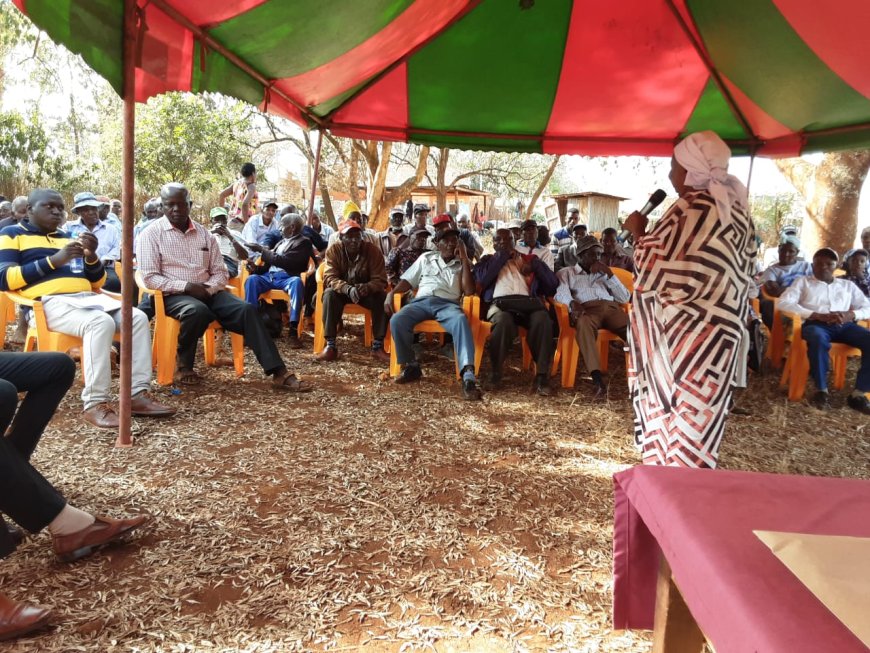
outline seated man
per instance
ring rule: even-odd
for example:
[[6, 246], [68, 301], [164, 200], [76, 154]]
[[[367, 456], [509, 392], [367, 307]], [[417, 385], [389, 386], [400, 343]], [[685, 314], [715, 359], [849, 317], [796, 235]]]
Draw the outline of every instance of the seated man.
[[412, 231], [419, 229], [427, 229], [430, 235], [434, 235], [435, 231], [433, 227], [428, 224], [428, 217], [430, 210], [427, 204], [417, 204], [413, 206], [413, 221], [411, 224], [405, 225], [404, 230], [406, 234], [410, 235]]
[[143, 204], [143, 213], [141, 218], [134, 227], [134, 249], [135, 247], [135, 242], [141, 232], [159, 218], [161, 217], [160, 202], [160, 198], [151, 198]]
[[[762, 274], [760, 281], [765, 292], [772, 297], [779, 297], [797, 278], [812, 275], [812, 266], [810, 262], [796, 259], [800, 248], [800, 240], [795, 236], [784, 236], [778, 248], [779, 261], [766, 269]], [[774, 303], [762, 296], [760, 303], [763, 323], [771, 330], [773, 324]]]
[[549, 375], [554, 352], [553, 341], [553, 323], [546, 307], [540, 297], [552, 296], [556, 292], [559, 282], [554, 272], [536, 256], [527, 261], [514, 249], [513, 235], [507, 228], [497, 229], [493, 239], [494, 255], [485, 255], [472, 271], [481, 293], [482, 300], [490, 304], [487, 314], [487, 320], [493, 323], [489, 347], [492, 368], [491, 381], [493, 388], [501, 384], [504, 360], [516, 337], [518, 326], [526, 328], [528, 333], [527, 342], [536, 364], [536, 375], [533, 388], [541, 396], [550, 396]]
[[573, 228], [573, 243], [560, 247], [554, 263], [554, 268], [556, 272], [564, 268], [576, 266], [579, 262], [576, 247], [576, 242], [584, 242], [587, 236], [585, 225], [575, 225]]
[[595, 399], [603, 399], [606, 395], [607, 387], [601, 374], [599, 352], [597, 344], [598, 330], [603, 327], [625, 341], [627, 337], [628, 317], [621, 305], [629, 301], [630, 293], [608, 267], [599, 261], [604, 249], [593, 236], [587, 236], [576, 244], [580, 264], [560, 270], [557, 274], [560, 282], [555, 299], [569, 307], [571, 321], [575, 327], [575, 334], [582, 358], [596, 388]]
[[423, 253], [402, 276], [399, 282], [386, 297], [384, 308], [388, 314], [393, 314], [393, 296], [417, 289], [416, 297], [393, 316], [390, 322], [398, 362], [403, 366], [401, 374], [396, 378], [396, 382], [401, 384], [419, 380], [423, 376], [412, 347], [415, 325], [424, 320], [435, 319], [454, 338], [462, 381], [462, 393], [465, 400], [480, 400], [481, 394], [474, 372], [475, 349], [473, 335], [467, 318], [459, 304], [462, 295], [472, 295], [475, 289], [470, 261], [456, 229], [446, 229], [436, 234], [435, 241], [438, 251]]
[[[84, 403], [83, 419], [100, 428], [115, 429], [120, 424], [117, 413], [111, 402], [111, 351], [114, 337], [120, 326], [120, 301], [94, 291], [101, 287], [105, 279], [103, 264], [96, 255], [98, 241], [92, 233], [85, 231], [75, 241], [59, 228], [64, 212], [64, 203], [60, 194], [53, 190], [37, 189], [28, 198], [28, 221], [5, 229], [0, 236], [0, 290], [20, 292], [25, 298], [42, 299], [48, 329], [82, 339], [82, 365], [85, 372], [85, 385], [81, 396]], [[152, 377], [150, 329], [146, 315], [134, 307], [132, 318], [132, 414], [144, 416], [170, 416], [177, 411], [155, 401], [148, 393]]]
[[378, 233], [378, 243], [385, 260], [392, 250], [406, 246], [406, 244], [409, 239], [409, 235], [404, 232], [404, 212], [398, 208], [390, 212], [389, 229]]
[[634, 265], [633, 258], [627, 254], [617, 242], [617, 230], [611, 226], [602, 231], [601, 244], [603, 251], [601, 262], [605, 265], [611, 268], [620, 268], [630, 272], [634, 273]]
[[169, 183], [160, 190], [163, 215], [154, 225], [142, 233], [137, 244], [137, 260], [146, 288], [164, 292], [164, 304], [167, 315], [181, 322], [178, 344], [176, 382], [186, 384], [198, 384], [202, 379], [194, 370], [194, 361], [197, 345], [210, 323], [216, 320], [227, 330], [243, 334], [245, 343], [255, 354], [266, 375], [272, 376], [272, 388], [295, 392], [307, 392], [312, 388], [288, 371], [265, 327], [256, 308], [226, 290], [227, 272], [217, 243], [207, 229], [189, 218], [191, 203], [188, 189], [181, 183]]
[[317, 360], [329, 362], [339, 358], [336, 342], [338, 325], [347, 303], [351, 302], [370, 309], [373, 333], [372, 356], [376, 361], [389, 362], [390, 358], [383, 348], [387, 327], [387, 319], [383, 309], [387, 282], [383, 256], [378, 246], [364, 240], [361, 226], [354, 221], [346, 220], [339, 225], [338, 240], [327, 249], [323, 277], [323, 324], [326, 346], [317, 356]]
[[228, 227], [228, 211], [222, 207], [215, 207], [210, 212], [212, 226], [211, 231], [218, 244], [230, 278], [237, 277], [240, 271], [239, 266], [240, 260], [248, 260], [248, 250], [240, 243], [241, 235], [230, 231]]
[[278, 209], [278, 204], [274, 201], [267, 201], [263, 207], [261, 213], [251, 217], [245, 225], [242, 232], [243, 241], [263, 244], [267, 234], [279, 232], [278, 224], [275, 219], [276, 213]]
[[305, 221], [299, 213], [290, 213], [281, 218], [282, 239], [273, 250], [269, 250], [260, 245], [248, 244], [249, 249], [259, 253], [269, 270], [262, 274], [252, 274], [245, 282], [245, 301], [257, 308], [260, 295], [270, 290], [281, 290], [287, 293], [290, 298], [289, 332], [288, 337], [290, 348], [297, 349], [303, 347], [297, 333], [305, 298], [305, 288], [300, 275], [308, 270], [310, 259], [316, 259], [317, 254], [310, 240], [301, 234]]
[[833, 277], [839, 256], [828, 247], [816, 251], [812, 261], [812, 275], [796, 279], [780, 297], [779, 305], [780, 311], [797, 313], [803, 320], [801, 334], [807, 345], [811, 375], [818, 389], [811, 402], [820, 410], [831, 408], [827, 386], [827, 375], [830, 365], [829, 351], [832, 343], [841, 343], [862, 350], [861, 363], [857, 376], [855, 388], [846, 401], [850, 407], [862, 413], [870, 415], [870, 402], [864, 393], [870, 392], [870, 331], [856, 324], [855, 320], [870, 319], [870, 302], [853, 282]]
[[120, 259], [121, 234], [117, 227], [107, 221], [100, 221], [97, 210], [102, 206], [93, 193], [87, 192], [75, 194], [72, 212], [78, 216], [76, 220], [67, 222], [62, 228], [71, 238], [78, 238], [83, 232], [90, 232], [97, 238], [98, 244], [96, 255], [102, 261], [106, 275], [106, 280], [101, 289], [112, 292], [121, 292], [121, 283], [114, 269], [114, 262]]
[[[8, 434], [0, 439], [0, 511], [32, 534], [47, 529], [52, 536], [55, 555], [62, 561], [70, 562], [87, 556], [106, 544], [120, 540], [150, 519], [145, 515], [119, 520], [93, 515], [70, 505], [61, 495], [31, 464], [30, 459], [46, 427], [74, 379], [76, 366], [72, 359], [62, 353], [0, 353], [0, 431]], [[50, 610], [39, 607], [19, 604], [0, 593], [0, 640], [15, 638], [42, 628], [51, 618]], [[23, 539], [23, 533], [17, 528], [12, 528], [0, 517], [0, 557], [7, 557]], [[26, 393], [23, 400], [19, 403], [19, 393]]]
[[470, 227], [470, 222], [467, 214], [461, 214], [457, 217], [456, 226], [459, 230], [460, 238], [465, 245], [469, 256], [473, 263], [479, 261], [483, 253], [483, 246], [476, 234]]
[[401, 277], [423, 252], [427, 251], [427, 244], [430, 234], [426, 228], [418, 228], [411, 232], [407, 246], [394, 249], [388, 254], [385, 264], [388, 281], [390, 285], [394, 286], [399, 283]]
[[[870, 252], [870, 226], [863, 228], [860, 233], [860, 238], [861, 244], [858, 249], [862, 249], [865, 251]], [[851, 256], [857, 249], [850, 249], [845, 253], [842, 268], [848, 270], [847, 264]], [[870, 260], [867, 263], [867, 272], [870, 273]]]
[[846, 260], [846, 266], [847, 274], [842, 278], [855, 284], [866, 297], [870, 298], [870, 272], [868, 272], [868, 259], [870, 259], [870, 253], [864, 249], [855, 249]]
[[538, 238], [538, 225], [536, 221], [530, 219], [523, 222], [521, 227], [523, 236], [523, 240], [514, 246], [516, 251], [524, 255], [533, 254], [543, 261], [551, 270], [554, 270], [554, 258], [552, 253], [549, 248], [541, 243]]
[[[553, 244], [558, 248], [572, 244], [573, 233], [574, 227], [579, 223], [579, 209], [573, 207], [569, 209], [565, 225], [552, 233]], [[586, 225], [582, 225], [585, 237], [587, 230]]]
[[[343, 209], [343, 218], [342, 222], [355, 222], [360, 228], [363, 242], [368, 242], [379, 247], [379, 241], [378, 234], [374, 231], [367, 228], [368, 220], [368, 216], [362, 213], [357, 205], [353, 202], [347, 202]], [[328, 246], [331, 246], [339, 240], [339, 232], [335, 231], [330, 236], [328, 240]]]

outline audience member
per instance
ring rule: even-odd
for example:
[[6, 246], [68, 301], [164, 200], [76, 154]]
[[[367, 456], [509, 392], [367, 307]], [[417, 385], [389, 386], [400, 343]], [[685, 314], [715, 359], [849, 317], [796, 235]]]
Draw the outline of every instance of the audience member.
[[346, 220], [338, 228], [338, 240], [326, 250], [323, 278], [323, 327], [327, 346], [317, 356], [318, 360], [328, 362], [336, 360], [339, 354], [336, 343], [338, 325], [348, 301], [370, 310], [373, 334], [372, 356], [376, 361], [389, 362], [389, 356], [383, 348], [387, 327], [387, 319], [383, 309], [387, 282], [383, 256], [378, 246], [364, 240], [361, 226], [356, 221]]
[[[800, 242], [797, 236], [784, 236], [778, 248], [779, 261], [766, 269], [762, 274], [760, 281], [766, 294], [772, 297], [779, 297], [797, 278], [812, 275], [812, 263], [796, 259], [800, 248]], [[774, 302], [762, 296], [760, 304], [762, 319], [769, 330], [773, 327]]]
[[158, 197], [148, 199], [145, 203], [144, 202], [142, 216], [134, 228], [134, 248], [136, 241], [143, 230], [155, 222], [162, 215], [160, 198]]
[[390, 323], [397, 361], [404, 367], [395, 382], [402, 384], [419, 380], [423, 376], [413, 349], [414, 328], [419, 322], [434, 318], [454, 339], [462, 381], [462, 393], [465, 400], [480, 400], [481, 394], [474, 372], [474, 339], [469, 322], [458, 302], [463, 294], [470, 295], [474, 293], [475, 287], [471, 271], [471, 264], [457, 229], [451, 228], [436, 233], [435, 240], [438, 251], [422, 253], [386, 297], [384, 308], [388, 315], [393, 313], [393, 299], [395, 294], [403, 294], [413, 289], [417, 290], [416, 297], [391, 318]]
[[577, 265], [561, 269], [557, 274], [560, 282], [555, 300], [569, 307], [571, 321], [575, 328], [575, 334], [582, 358], [596, 388], [595, 398], [605, 398], [607, 387], [600, 370], [600, 362], [597, 342], [598, 330], [603, 327], [625, 341], [627, 337], [628, 317], [621, 305], [630, 300], [630, 293], [609, 268], [600, 261], [603, 249], [594, 236], [587, 236], [575, 243], [579, 261]]
[[265, 203], [260, 214], [252, 216], [246, 223], [241, 234], [246, 243], [253, 243], [263, 245], [268, 234], [274, 234], [277, 236], [281, 233], [275, 218], [278, 206], [275, 201], [270, 200]]
[[517, 335], [517, 326], [527, 329], [527, 343], [536, 363], [536, 375], [533, 388], [541, 396], [550, 396], [549, 375], [554, 352], [553, 339], [553, 323], [547, 308], [541, 298], [554, 295], [559, 284], [556, 274], [536, 255], [527, 260], [515, 250], [513, 236], [509, 229], [502, 228], [497, 230], [493, 238], [494, 255], [485, 255], [474, 268], [473, 273], [483, 301], [488, 304], [487, 319], [493, 324], [489, 345], [491, 364], [491, 384], [495, 389], [501, 384], [504, 360]]
[[239, 178], [223, 190], [219, 194], [218, 204], [225, 205], [226, 200], [229, 196], [231, 201], [228, 213], [230, 220], [239, 219], [244, 223], [248, 222], [250, 218], [259, 212], [259, 201], [256, 183], [257, 176], [255, 164], [247, 162], [241, 166]]
[[18, 222], [13, 218], [12, 205], [12, 201], [5, 200], [0, 203], [0, 229]]
[[870, 272], [868, 272], [868, 257], [870, 257], [867, 250], [863, 249], [855, 249], [846, 260], [846, 267], [847, 273], [843, 278], [854, 283], [866, 297], [870, 297]]
[[413, 222], [404, 226], [404, 232], [409, 236], [413, 230], [424, 228], [429, 232], [430, 236], [434, 235], [435, 231], [433, 227], [428, 224], [428, 216], [431, 209], [425, 204], [415, 204], [413, 207]]
[[511, 231], [514, 238], [515, 246], [521, 242], [523, 237], [523, 221], [518, 219], [514, 219], [507, 224], [507, 228]]
[[387, 278], [390, 285], [394, 286], [399, 283], [400, 278], [422, 253], [427, 251], [427, 244], [430, 233], [426, 228], [418, 228], [412, 231], [404, 247], [397, 247], [388, 254], [385, 263]]
[[602, 230], [601, 240], [601, 244], [603, 251], [601, 262], [605, 265], [611, 268], [620, 268], [634, 273], [634, 265], [633, 258], [627, 254], [617, 241], [617, 230], [611, 226]]
[[309, 239], [301, 234], [305, 220], [297, 212], [281, 217], [282, 239], [273, 250], [268, 250], [259, 245], [250, 245], [251, 249], [259, 253], [268, 269], [264, 273], [250, 275], [245, 282], [245, 301], [257, 307], [260, 295], [270, 290], [280, 290], [286, 292], [290, 298], [289, 332], [288, 336], [291, 349], [298, 349], [302, 347], [298, 334], [298, 328], [305, 300], [305, 286], [300, 275], [308, 270], [311, 259], [317, 260], [317, 253]]
[[248, 260], [249, 254], [248, 249], [240, 242], [243, 237], [238, 233], [231, 232], [228, 226], [228, 211], [222, 207], [215, 207], [209, 212], [212, 226], [211, 232], [218, 244], [225, 265], [230, 278], [238, 277], [240, 270], [240, 261]]
[[564, 268], [576, 266], [578, 262], [577, 249], [577, 242], [584, 242], [587, 237], [587, 233], [584, 225], [574, 225], [573, 230], [573, 243], [560, 247], [554, 263], [554, 268], [556, 272]]
[[387, 230], [378, 233], [378, 243], [385, 260], [393, 249], [405, 247], [407, 242], [410, 238], [409, 234], [405, 233], [403, 225], [404, 221], [404, 212], [400, 209], [395, 209], [390, 212], [389, 227]]
[[[565, 225], [561, 228], [557, 230], [551, 235], [555, 246], [558, 248], [572, 244], [574, 226], [578, 224], [579, 220], [579, 209], [573, 207], [569, 209]], [[582, 225], [584, 230], [584, 236], [586, 231], [586, 225]]]
[[535, 220], [529, 219], [522, 223], [522, 227], [523, 240], [518, 243], [514, 248], [521, 254], [526, 255], [533, 254], [539, 258], [552, 270], [554, 270], [554, 258], [552, 253], [549, 248], [541, 243], [538, 238], [538, 225]]
[[838, 261], [837, 253], [827, 247], [816, 251], [812, 261], [812, 275], [797, 278], [780, 296], [779, 307], [781, 311], [797, 313], [802, 319], [801, 337], [806, 341], [811, 375], [818, 390], [812, 399], [813, 405], [822, 411], [831, 407], [827, 383], [827, 376], [830, 364], [829, 354], [832, 343], [842, 343], [861, 350], [862, 354], [854, 391], [847, 398], [848, 406], [862, 413], [870, 415], [870, 402], [864, 393], [870, 392], [870, 331], [858, 325], [855, 320], [870, 319], [870, 302], [853, 282], [833, 277]]
[[111, 212], [111, 202], [110, 198], [104, 195], [94, 197], [99, 201], [98, 214], [100, 221], [107, 223], [117, 228], [120, 234], [122, 228], [120, 220], [115, 214]]
[[460, 214], [455, 222], [458, 229], [460, 238], [466, 247], [466, 250], [472, 263], [479, 261], [484, 251], [483, 246], [478, 237], [470, 227], [470, 222], [467, 214]]
[[[104, 265], [96, 255], [98, 241], [91, 232], [83, 232], [76, 241], [58, 229], [64, 215], [64, 201], [55, 190], [36, 189], [28, 197], [28, 221], [5, 229], [0, 240], [0, 290], [20, 292], [26, 298], [41, 299], [49, 329], [82, 339], [82, 365], [85, 372], [85, 385], [81, 396], [84, 403], [83, 419], [100, 428], [115, 429], [119, 423], [117, 412], [111, 402], [111, 352], [113, 340], [120, 327], [120, 301], [95, 292], [105, 281]], [[154, 400], [148, 392], [152, 376], [150, 331], [147, 317], [137, 309], [132, 310], [132, 414], [144, 416], [170, 416], [176, 411]], [[71, 264], [77, 258], [82, 271], [75, 271]]]
[[120, 259], [121, 233], [117, 228], [107, 221], [99, 221], [98, 210], [101, 205], [92, 192], [82, 192], [75, 195], [72, 211], [78, 219], [66, 223], [61, 229], [75, 239], [85, 232], [91, 233], [97, 238], [98, 244], [96, 255], [102, 261], [106, 274], [106, 280], [101, 289], [112, 292], [121, 292], [121, 283], [114, 268], [114, 262]]
[[202, 378], [194, 371], [194, 360], [198, 342], [210, 324], [216, 320], [227, 330], [243, 334], [245, 343], [254, 353], [267, 376], [272, 376], [272, 388], [294, 392], [305, 392], [312, 388], [288, 371], [265, 327], [256, 308], [226, 290], [227, 272], [217, 242], [205, 227], [189, 218], [191, 203], [188, 189], [181, 183], [169, 183], [161, 189], [163, 217], [141, 234], [137, 247], [137, 258], [145, 287], [164, 292], [164, 304], [167, 315], [181, 322], [178, 344], [176, 382], [184, 384], [198, 384]]

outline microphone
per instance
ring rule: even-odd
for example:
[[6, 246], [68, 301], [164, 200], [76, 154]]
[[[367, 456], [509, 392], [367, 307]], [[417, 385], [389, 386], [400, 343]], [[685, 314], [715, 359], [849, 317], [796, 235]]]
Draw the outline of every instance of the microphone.
[[[665, 190], [657, 189], [650, 197], [646, 204], [640, 209], [639, 213], [644, 216], [648, 215], [652, 211], [662, 203], [666, 196]], [[622, 229], [618, 236], [618, 240], [625, 243], [631, 235], [629, 231]]]

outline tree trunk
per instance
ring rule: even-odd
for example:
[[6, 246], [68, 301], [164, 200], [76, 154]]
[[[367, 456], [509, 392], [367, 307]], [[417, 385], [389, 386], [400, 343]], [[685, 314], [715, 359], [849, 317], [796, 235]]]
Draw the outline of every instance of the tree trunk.
[[384, 210], [388, 211], [392, 206], [384, 206], [387, 177], [391, 158], [393, 144], [390, 140], [381, 144], [380, 154], [377, 160], [377, 165], [371, 171], [371, 160], [369, 160], [370, 170], [370, 182], [367, 189], [368, 211], [371, 220], [375, 216], [380, 215]]
[[528, 219], [532, 216], [534, 207], [536, 203], [543, 191], [547, 186], [555, 170], [559, 163], [561, 155], [556, 155], [548, 168], [531, 198], [525, 211], [524, 219]]
[[861, 189], [870, 168], [870, 149], [860, 151], [827, 153], [819, 165], [814, 166], [802, 159], [788, 159], [776, 160], [775, 164], [786, 178], [804, 198], [807, 215], [802, 227], [802, 248], [809, 256], [821, 247], [830, 247], [841, 254], [853, 247], [856, 236], [858, 219], [857, 212]]
[[318, 175], [318, 189], [320, 193], [323, 204], [323, 215], [321, 215], [321, 220], [325, 220], [327, 224], [335, 229], [337, 225], [326, 176], [321, 168]]
[[448, 165], [450, 150], [447, 148], [439, 148], [439, 157], [437, 165], [435, 189], [436, 199], [435, 215], [444, 214], [447, 210], [447, 198], [446, 177], [447, 163]]
[[[370, 213], [369, 228], [378, 231], [383, 231], [388, 227], [390, 210], [395, 206], [401, 205], [411, 197], [412, 192], [420, 183], [425, 175], [429, 156], [429, 146], [421, 146], [414, 176], [408, 178], [397, 188], [384, 192], [377, 210], [372, 209]], [[389, 155], [385, 160], [389, 163]]]

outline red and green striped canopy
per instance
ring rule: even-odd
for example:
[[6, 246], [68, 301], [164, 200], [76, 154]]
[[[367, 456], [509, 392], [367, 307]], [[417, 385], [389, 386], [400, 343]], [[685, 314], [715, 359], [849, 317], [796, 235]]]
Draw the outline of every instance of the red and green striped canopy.
[[[321, 125], [336, 135], [426, 143], [464, 148], [557, 153], [670, 155], [674, 141], [687, 132], [713, 128], [738, 151], [754, 150], [771, 156], [870, 145], [870, 0], [317, 0], [138, 0], [140, 46], [136, 69], [136, 98], [141, 101], [164, 91], [221, 92], [307, 125]], [[54, 39], [79, 54], [120, 92], [122, 85], [123, 0], [14, 0], [15, 4]]]

